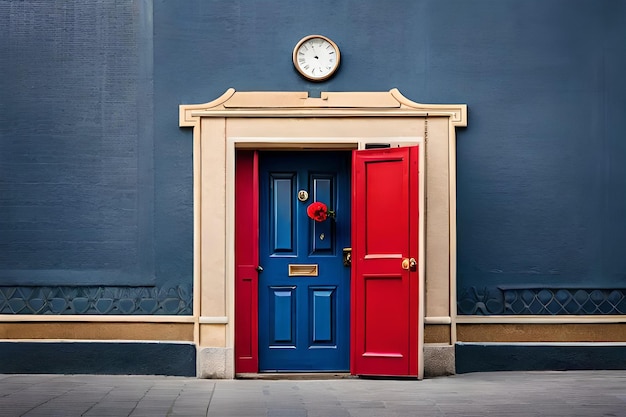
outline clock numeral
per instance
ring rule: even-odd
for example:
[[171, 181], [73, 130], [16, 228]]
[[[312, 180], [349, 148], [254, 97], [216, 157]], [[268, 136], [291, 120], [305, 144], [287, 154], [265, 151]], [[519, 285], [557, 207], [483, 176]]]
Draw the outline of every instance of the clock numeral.
[[329, 54], [333, 54], [336, 52], [332, 51], [330, 52], [329, 53]]
[[307, 70], [311, 67], [309, 65], [305, 65], [304, 68], [305, 69]]
[[305, 58], [302, 58], [302, 57], [298, 59], [299, 62], [303, 64], [306, 62]]

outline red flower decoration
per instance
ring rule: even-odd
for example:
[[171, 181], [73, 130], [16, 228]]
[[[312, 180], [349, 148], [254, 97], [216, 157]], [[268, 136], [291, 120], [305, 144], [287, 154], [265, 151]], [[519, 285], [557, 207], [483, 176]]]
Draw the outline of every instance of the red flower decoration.
[[323, 222], [329, 217], [334, 217], [334, 211], [329, 211], [325, 203], [317, 202], [312, 202], [307, 208], [307, 215], [312, 219], [318, 222]]

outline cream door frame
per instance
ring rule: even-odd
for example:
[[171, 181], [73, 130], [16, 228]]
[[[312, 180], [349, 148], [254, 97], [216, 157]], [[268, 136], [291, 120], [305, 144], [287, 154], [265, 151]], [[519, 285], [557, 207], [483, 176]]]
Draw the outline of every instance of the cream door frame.
[[[193, 128], [194, 205], [194, 341], [198, 350], [197, 368], [199, 377], [234, 378], [234, 186], [236, 149], [361, 149], [369, 142], [383, 142], [398, 146], [419, 143], [422, 149], [420, 170], [423, 207], [420, 211], [421, 278], [420, 327], [425, 324], [450, 325], [450, 346], [455, 342], [456, 282], [456, 127], [467, 126], [467, 106], [462, 104], [442, 105], [422, 104], [410, 101], [396, 89], [385, 92], [325, 92], [318, 98], [310, 98], [306, 92], [238, 92], [231, 88], [216, 100], [202, 104], [181, 105], [179, 109], [179, 126]], [[420, 363], [420, 374], [426, 364]], [[424, 339], [420, 328], [420, 340]]]

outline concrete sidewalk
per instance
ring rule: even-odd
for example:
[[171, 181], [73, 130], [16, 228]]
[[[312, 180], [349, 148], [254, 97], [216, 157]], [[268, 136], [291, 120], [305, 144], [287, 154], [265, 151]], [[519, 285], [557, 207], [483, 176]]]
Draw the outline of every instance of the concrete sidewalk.
[[0, 375], [0, 416], [92, 416], [126, 416], [299, 417], [476, 416], [626, 416], [626, 371], [570, 371], [566, 372], [511, 372], [467, 374], [422, 380], [335, 379], [317, 380], [204, 380], [192, 378], [153, 376], [46, 375]]

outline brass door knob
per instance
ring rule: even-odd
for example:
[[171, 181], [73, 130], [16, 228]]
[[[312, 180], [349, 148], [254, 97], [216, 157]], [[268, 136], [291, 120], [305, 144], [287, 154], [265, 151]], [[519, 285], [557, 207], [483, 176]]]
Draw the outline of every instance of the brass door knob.
[[401, 265], [403, 270], [409, 270], [410, 266], [410, 260], [408, 258], [404, 258]]
[[403, 270], [408, 270], [415, 271], [417, 264], [417, 262], [415, 258], [404, 258], [401, 265]]

